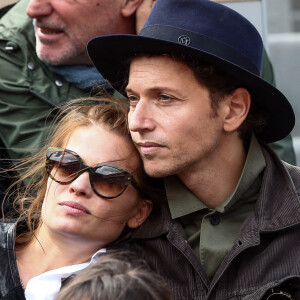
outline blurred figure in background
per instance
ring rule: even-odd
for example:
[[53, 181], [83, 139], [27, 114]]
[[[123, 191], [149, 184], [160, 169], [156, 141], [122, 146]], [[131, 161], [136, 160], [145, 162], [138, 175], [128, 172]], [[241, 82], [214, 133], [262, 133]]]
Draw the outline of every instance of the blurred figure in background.
[[92, 86], [96, 84], [104, 84], [104, 80], [97, 74], [86, 52], [87, 41], [94, 36], [118, 33], [135, 33], [135, 12], [141, 0], [105, 0], [101, 1], [93, 0], [70, 1], [40, 0], [21, 0], [0, 19], [0, 117], [0, 137], [6, 148], [10, 158], [19, 158], [39, 147], [45, 136], [47, 127], [53, 119], [54, 113], [53, 108], [71, 99], [89, 94]]
[[[89, 95], [93, 85], [98, 84], [113, 92], [112, 88], [106, 84], [104, 80], [94, 68], [86, 52], [87, 41], [94, 36], [118, 33], [135, 33], [135, 11], [142, 0], [84, 0], [76, 1], [60, 0], [19, 0], [0, 20], [0, 142], [3, 146], [0, 150], [0, 157], [15, 159], [23, 158], [36, 152], [42, 144], [56, 112], [55, 108], [59, 105], [75, 98]], [[2, 199], [5, 190], [12, 180], [3, 178], [4, 174], [0, 174], [0, 195]], [[3, 162], [0, 162], [0, 170], [3, 166]]]

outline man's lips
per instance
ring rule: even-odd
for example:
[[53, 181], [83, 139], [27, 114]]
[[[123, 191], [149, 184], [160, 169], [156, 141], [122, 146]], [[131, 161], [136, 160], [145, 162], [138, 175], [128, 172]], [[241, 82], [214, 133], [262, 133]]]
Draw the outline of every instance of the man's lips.
[[84, 206], [79, 203], [72, 201], [64, 201], [59, 203], [59, 205], [63, 207], [63, 208], [68, 214], [75, 215], [80, 215], [91, 214], [91, 212]]
[[153, 142], [137, 142], [136, 144], [142, 154], [151, 154], [163, 148], [164, 146], [160, 144]]
[[40, 32], [43, 34], [59, 34], [63, 32], [62, 30], [49, 28], [45, 27], [39, 27]]
[[58, 28], [54, 26], [49, 26], [42, 24], [36, 23], [35, 26], [36, 34], [39, 39], [47, 41], [55, 40], [64, 34], [64, 30], [62, 28]]

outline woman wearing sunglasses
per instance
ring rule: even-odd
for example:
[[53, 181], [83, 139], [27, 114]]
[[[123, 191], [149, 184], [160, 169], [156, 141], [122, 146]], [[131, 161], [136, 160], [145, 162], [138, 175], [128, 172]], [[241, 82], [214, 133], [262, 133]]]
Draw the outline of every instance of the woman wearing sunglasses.
[[105, 247], [129, 234], [131, 229], [139, 227], [152, 211], [152, 202], [146, 199], [141, 187], [145, 187], [148, 179], [143, 172], [140, 158], [129, 136], [126, 119], [127, 111], [116, 104], [90, 101], [78, 101], [66, 108], [62, 113], [56, 130], [50, 139], [49, 145], [34, 158], [29, 170], [22, 180], [27, 180], [28, 184], [23, 194], [16, 199], [15, 204], [21, 212], [17, 221], [1, 221], [0, 277], [0, 299], [25, 299], [53, 299], [67, 278], [85, 268], [103, 252]]

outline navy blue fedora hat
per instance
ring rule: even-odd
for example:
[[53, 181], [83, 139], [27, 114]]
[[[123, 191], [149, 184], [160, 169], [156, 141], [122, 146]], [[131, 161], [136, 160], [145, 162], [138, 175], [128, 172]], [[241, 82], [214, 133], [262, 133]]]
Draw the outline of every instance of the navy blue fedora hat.
[[250, 91], [253, 100], [251, 105], [258, 105], [265, 108], [271, 116], [259, 137], [266, 142], [272, 142], [282, 139], [291, 132], [295, 123], [295, 118], [293, 110], [287, 99], [280, 91], [260, 77], [263, 46], [262, 39], [254, 26], [246, 19], [235, 11], [221, 4], [208, 0], [158, 0], [139, 35], [112, 35], [96, 37], [89, 41], [87, 48], [88, 53], [93, 63], [98, 70], [119, 92], [124, 93], [123, 87], [128, 67], [128, 59], [137, 53], [147, 53], [184, 54], [215, 65], [238, 79]]

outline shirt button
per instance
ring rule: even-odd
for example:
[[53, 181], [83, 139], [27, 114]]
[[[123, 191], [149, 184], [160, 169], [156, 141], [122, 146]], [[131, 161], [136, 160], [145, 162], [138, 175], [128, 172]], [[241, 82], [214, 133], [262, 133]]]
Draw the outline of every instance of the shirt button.
[[18, 44], [17, 44], [13, 42], [10, 41], [6, 43], [5, 50], [8, 51], [14, 51], [18, 49], [19, 48]]
[[63, 84], [64, 83], [60, 80], [55, 80], [55, 82], [56, 86], [61, 87]]
[[34, 62], [29, 62], [27, 66], [29, 70], [34, 70], [35, 69], [35, 65]]
[[220, 217], [217, 215], [213, 215], [212, 217], [211, 215], [210, 221], [211, 225], [215, 226], [219, 224], [220, 222]]

